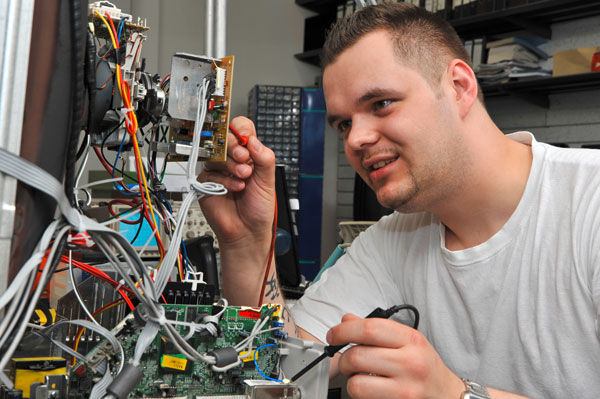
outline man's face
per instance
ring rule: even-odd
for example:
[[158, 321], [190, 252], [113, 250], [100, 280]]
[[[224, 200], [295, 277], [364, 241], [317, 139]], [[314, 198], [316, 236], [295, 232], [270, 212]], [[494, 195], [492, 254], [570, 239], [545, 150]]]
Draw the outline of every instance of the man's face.
[[367, 34], [351, 47], [347, 49], [331, 64], [324, 70], [324, 88], [329, 122], [343, 135], [346, 156], [352, 166], [375, 192], [380, 203], [385, 206], [403, 212], [413, 212], [431, 209], [450, 192], [450, 184], [455, 188], [459, 174], [450, 172], [460, 164], [460, 138], [455, 135], [458, 117], [447, 90], [442, 87], [435, 88], [415, 69], [400, 63], [394, 51], [392, 38], [387, 32], [378, 31]]

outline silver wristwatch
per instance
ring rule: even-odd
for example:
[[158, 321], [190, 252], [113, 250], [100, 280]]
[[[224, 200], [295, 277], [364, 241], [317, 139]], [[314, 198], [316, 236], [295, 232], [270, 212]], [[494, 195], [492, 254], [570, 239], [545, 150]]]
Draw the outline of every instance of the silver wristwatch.
[[461, 395], [460, 399], [491, 399], [488, 391], [485, 386], [479, 384], [468, 380], [462, 379], [462, 380], [465, 385], [466, 390]]

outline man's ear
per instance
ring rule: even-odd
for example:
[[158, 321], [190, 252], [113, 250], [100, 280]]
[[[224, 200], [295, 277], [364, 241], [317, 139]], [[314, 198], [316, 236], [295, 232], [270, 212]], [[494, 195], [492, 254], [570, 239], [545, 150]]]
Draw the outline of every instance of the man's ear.
[[469, 65], [462, 60], [458, 59], [454, 59], [449, 63], [447, 71], [452, 84], [452, 87], [455, 93], [455, 98], [460, 117], [464, 119], [477, 99], [478, 95], [478, 88], [477, 79], [473, 71]]

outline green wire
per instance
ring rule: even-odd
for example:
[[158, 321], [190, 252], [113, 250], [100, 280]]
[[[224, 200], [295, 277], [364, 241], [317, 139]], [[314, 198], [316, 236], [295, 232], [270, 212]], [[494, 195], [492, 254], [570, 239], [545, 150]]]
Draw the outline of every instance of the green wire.
[[99, 222], [100, 223], [104, 223], [104, 222], [112, 220], [119, 217], [124, 214], [128, 213], [142, 205], [142, 203], [140, 203], [135, 206], [125, 210], [117, 214]]

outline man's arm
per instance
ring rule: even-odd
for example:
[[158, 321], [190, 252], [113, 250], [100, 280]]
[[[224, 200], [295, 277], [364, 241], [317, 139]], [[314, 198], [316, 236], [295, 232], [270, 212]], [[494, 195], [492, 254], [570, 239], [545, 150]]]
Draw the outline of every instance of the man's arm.
[[291, 335], [306, 339], [309, 335], [297, 330], [278, 284], [274, 259], [267, 274], [266, 285], [263, 298], [259, 298], [269, 258], [269, 251], [272, 238], [275, 206], [276, 202], [275, 183], [275, 154], [257, 139], [253, 123], [245, 117], [238, 117], [230, 122], [240, 134], [249, 137], [247, 147], [241, 146], [233, 135], [229, 133], [228, 144], [228, 158], [226, 162], [218, 163], [207, 163], [197, 180], [205, 182], [209, 181], [223, 184], [229, 191], [226, 196], [205, 197], [200, 200], [202, 211], [218, 238], [221, 256], [221, 270], [224, 296], [233, 305], [257, 306], [259, 302], [283, 305], [282, 316], [286, 331]]

